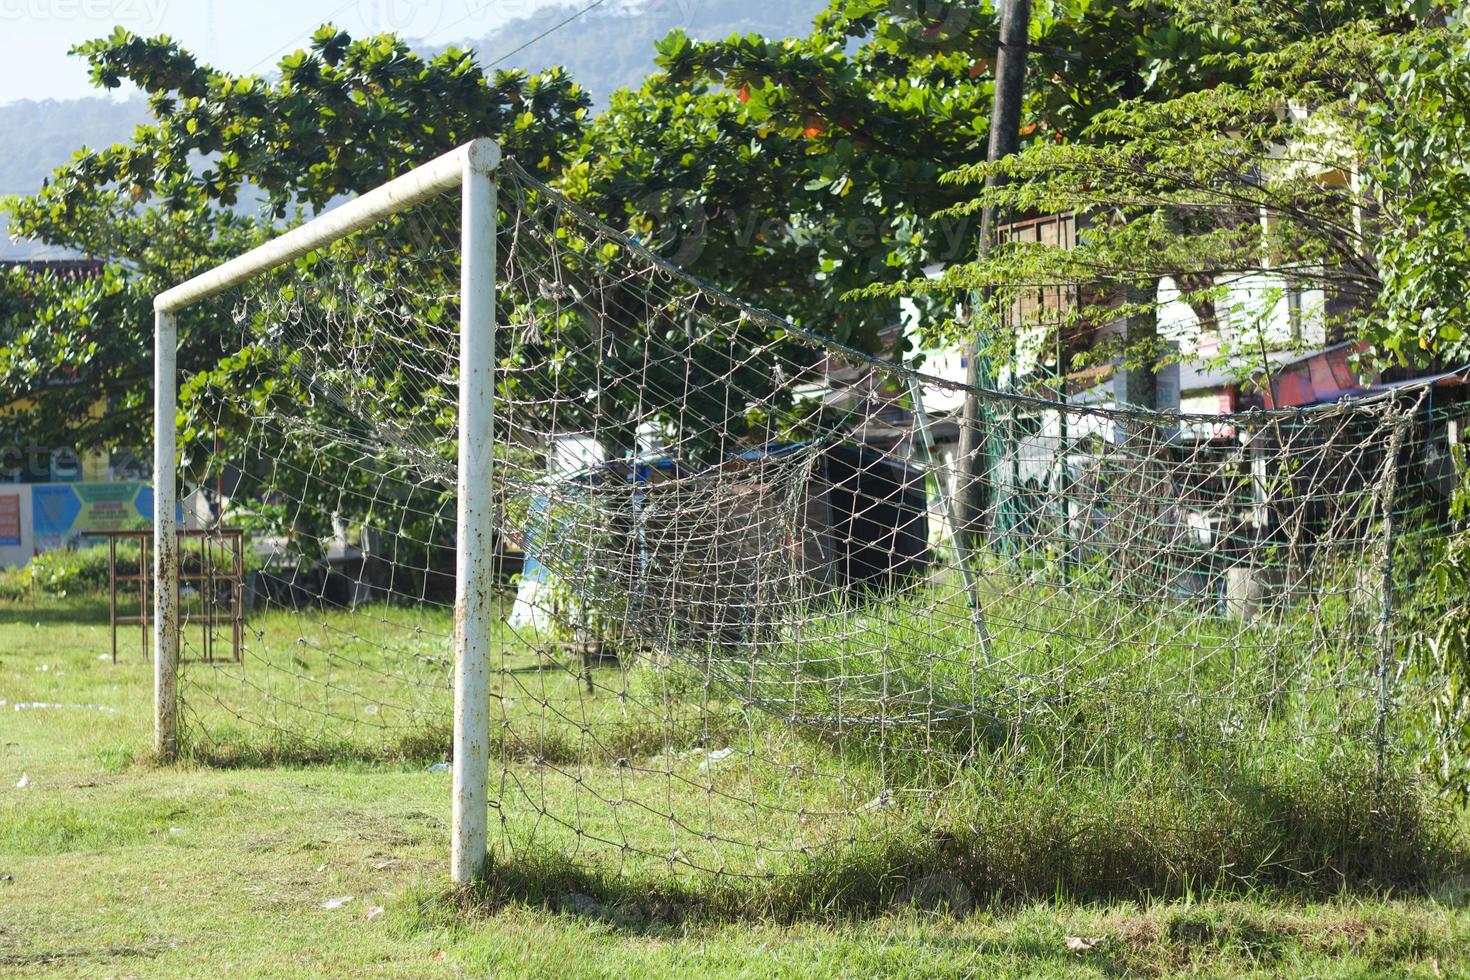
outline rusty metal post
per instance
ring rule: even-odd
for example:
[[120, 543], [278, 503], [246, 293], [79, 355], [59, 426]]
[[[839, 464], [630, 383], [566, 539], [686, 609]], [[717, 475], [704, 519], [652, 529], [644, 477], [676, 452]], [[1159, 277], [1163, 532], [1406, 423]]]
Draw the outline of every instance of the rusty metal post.
[[111, 641], [111, 660], [114, 665], [117, 661], [117, 570], [116, 566], [117, 554], [117, 538], [109, 535], [108, 539], [109, 557], [109, 614]]
[[155, 444], [153, 474], [154, 492], [154, 534], [155, 588], [154, 632], [154, 749], [160, 761], [174, 761], [178, 751], [177, 698], [179, 566], [176, 521], [176, 437], [177, 390], [176, 381], [177, 331], [176, 314], [160, 309], [155, 313], [155, 383], [154, 402]]
[[500, 155], [489, 145], [484, 152], [468, 152], [464, 159], [462, 209], [457, 541], [451, 880], [457, 885], [467, 884], [484, 872], [488, 851], [489, 707], [494, 604], [494, 500], [492, 473], [494, 449], [495, 303], [497, 195], [492, 173]]

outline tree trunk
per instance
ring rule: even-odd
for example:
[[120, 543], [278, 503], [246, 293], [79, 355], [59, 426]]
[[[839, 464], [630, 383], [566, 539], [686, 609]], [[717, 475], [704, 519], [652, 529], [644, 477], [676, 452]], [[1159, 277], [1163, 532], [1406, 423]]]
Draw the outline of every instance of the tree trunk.
[[[1027, 53], [1030, 0], [1009, 0], [1002, 15], [987, 159], [993, 163], [1017, 152], [1019, 142], [1020, 118]], [[959, 542], [971, 553], [984, 532], [985, 516], [990, 507], [989, 462], [985, 452], [984, 407], [981, 398], [971, 393], [966, 399], [963, 410], [959, 444], [957, 509]], [[985, 335], [977, 325], [974, 342], [969, 352], [966, 381], [975, 388], [991, 381], [981, 369]], [[996, 225], [996, 209], [992, 203], [982, 210], [978, 260], [984, 264], [990, 253]], [[988, 189], [999, 185], [1001, 178], [991, 173], [986, 182]], [[979, 304], [988, 309], [988, 294]]]

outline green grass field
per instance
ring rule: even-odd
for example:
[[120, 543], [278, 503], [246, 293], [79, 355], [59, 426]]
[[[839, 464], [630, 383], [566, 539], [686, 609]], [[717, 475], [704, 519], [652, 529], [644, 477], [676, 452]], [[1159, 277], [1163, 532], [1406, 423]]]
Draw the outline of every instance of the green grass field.
[[[1378, 821], [1359, 822], [1347, 804], [1359, 773], [1298, 784], [1285, 800], [1233, 799], [1220, 804], [1175, 783], [1151, 785], [1144, 769], [1131, 781], [978, 779], [938, 836], [886, 824], [888, 845], [839, 849], [793, 865], [778, 883], [726, 884], [710, 875], [658, 873], [653, 861], [618, 860], [543, 829], [539, 811], [564, 812], [599, 787], [636, 775], [667, 791], [673, 765], [644, 764], [680, 746], [649, 743], [674, 735], [752, 750], [752, 761], [823, 750], [782, 741], [781, 725], [747, 724], [711, 731], [723, 712], [707, 704], [695, 728], [666, 725], [651, 733], [618, 716], [615, 697], [581, 696], [577, 672], [539, 666], [528, 652], [508, 654], [503, 718], [518, 740], [498, 742], [499, 769], [536, 791], [507, 794], [492, 886], [473, 896], [447, 894], [449, 774], [426, 769], [443, 749], [442, 732], [395, 742], [392, 751], [289, 756], [305, 742], [283, 741], [277, 759], [251, 758], [247, 724], [187, 766], [155, 767], [148, 758], [150, 668], [130, 641], [112, 665], [104, 611], [84, 599], [0, 606], [0, 968], [4, 975], [160, 976], [403, 975], [665, 975], [673, 972], [748, 975], [1098, 975], [1194, 972], [1212, 975], [1449, 976], [1470, 973], [1470, 886], [1452, 828], [1420, 826], [1416, 797], [1395, 795], [1392, 838]], [[754, 763], [731, 771], [728, 797], [779, 799], [780, 783]], [[515, 708], [552, 702], [606, 714], [562, 717], [529, 740]], [[720, 806], [700, 810], [702, 825], [754, 840], [746, 811]], [[681, 813], [710, 801], [692, 761], [669, 808]], [[623, 822], [617, 832], [660, 848], [660, 827]], [[336, 675], [318, 690], [361, 691], [371, 673]], [[620, 775], [609, 731], [646, 772]], [[199, 709], [225, 711], [224, 688], [207, 700], [194, 676]], [[778, 843], [796, 830], [769, 818], [759, 831]], [[599, 693], [625, 687], [606, 667], [595, 674]], [[345, 618], [325, 621], [340, 637], [359, 629]], [[586, 827], [597, 827], [609, 811], [586, 808]], [[443, 624], [429, 622], [412, 636], [433, 636]], [[363, 729], [387, 731], [380, 712]], [[598, 739], [580, 737], [597, 720]], [[225, 731], [221, 717], [200, 727]]]

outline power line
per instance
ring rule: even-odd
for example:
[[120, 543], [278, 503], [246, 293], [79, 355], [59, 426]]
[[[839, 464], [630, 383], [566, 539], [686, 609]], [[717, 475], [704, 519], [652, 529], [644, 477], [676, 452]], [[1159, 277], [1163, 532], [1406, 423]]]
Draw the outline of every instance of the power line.
[[[283, 52], [291, 48], [295, 42], [290, 41], [274, 50], [246, 69], [243, 74], [248, 74], [253, 72], [262, 65], [270, 61]], [[358, 0], [347, 0], [347, 2], [332, 11], [323, 18], [319, 23], [327, 23], [332, 21], [339, 15], [345, 12], [357, 4]]]
[[594, 1], [555, 25], [508, 52], [500, 56], [484, 66], [486, 70], [491, 69], [583, 16], [592, 10], [605, 4], [608, 0], [594, 0]]
[[[595, 9], [606, 4], [608, 0], [595, 0], [593, 2], [575, 12], [556, 24], [485, 65], [484, 70], [492, 69], [517, 54], [523, 51]], [[251, 72], [291, 47], [291, 43], [288, 42], [252, 65], [246, 72]], [[474, 11], [443, 27], [435, 29], [434, 33], [440, 34], [454, 28], [475, 16], [479, 11]], [[356, 4], [358, 0], [350, 0], [326, 16], [326, 21], [330, 21]]]

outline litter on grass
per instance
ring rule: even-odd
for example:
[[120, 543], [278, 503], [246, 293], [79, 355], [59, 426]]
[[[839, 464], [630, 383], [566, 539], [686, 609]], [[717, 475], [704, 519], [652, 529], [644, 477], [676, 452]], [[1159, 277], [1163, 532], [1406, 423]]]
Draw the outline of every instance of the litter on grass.
[[94, 704], [74, 704], [43, 702], [18, 702], [12, 706], [15, 711], [42, 709], [57, 710], [77, 710], [96, 711], [114, 714], [119, 713], [117, 708]]

